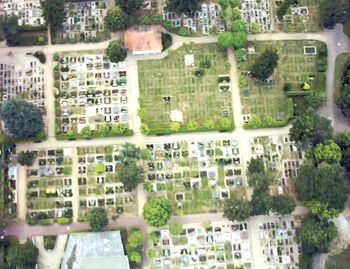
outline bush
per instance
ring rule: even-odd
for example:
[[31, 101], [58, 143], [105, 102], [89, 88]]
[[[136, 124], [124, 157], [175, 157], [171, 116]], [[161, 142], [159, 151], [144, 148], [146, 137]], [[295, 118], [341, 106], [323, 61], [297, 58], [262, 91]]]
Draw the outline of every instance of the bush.
[[204, 76], [205, 72], [203, 69], [199, 69], [195, 71], [194, 74], [196, 77], [200, 78]]
[[163, 48], [163, 50], [165, 50], [172, 46], [172, 38], [170, 34], [165, 33], [161, 33], [162, 42]]
[[44, 64], [46, 62], [46, 58], [45, 54], [41, 51], [38, 51], [34, 53], [33, 56], [37, 58], [40, 62], [40, 63]]
[[55, 52], [53, 56], [53, 60], [55, 61], [59, 61], [59, 53]]
[[72, 218], [62, 217], [58, 218], [57, 219], [57, 223], [63, 225], [63, 224], [67, 224], [72, 222]]
[[48, 236], [44, 236], [44, 247], [46, 250], [50, 250], [54, 249], [56, 241], [56, 236], [50, 235]]
[[283, 87], [283, 91], [285, 92], [289, 92], [292, 88], [292, 84], [290, 83], [285, 83]]

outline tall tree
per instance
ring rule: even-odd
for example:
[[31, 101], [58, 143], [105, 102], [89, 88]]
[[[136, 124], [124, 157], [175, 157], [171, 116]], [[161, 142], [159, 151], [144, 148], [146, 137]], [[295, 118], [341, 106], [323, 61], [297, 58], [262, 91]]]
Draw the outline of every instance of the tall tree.
[[20, 165], [25, 166], [32, 166], [34, 161], [36, 157], [36, 153], [34, 151], [30, 151], [26, 150], [28, 151], [21, 151], [17, 156], [17, 161]]
[[10, 246], [7, 252], [6, 258], [6, 262], [12, 267], [16, 266], [21, 269], [34, 268], [37, 262], [37, 260], [39, 253], [38, 248], [30, 241], [28, 241], [24, 244], [15, 243]]
[[272, 199], [268, 192], [266, 190], [258, 189], [254, 189], [251, 202], [251, 215], [253, 216], [264, 215], [268, 215], [271, 209], [272, 203]]
[[258, 159], [251, 158], [248, 164], [247, 173], [248, 176], [257, 173], [261, 173], [265, 172], [264, 162], [262, 158], [256, 158]]
[[139, 183], [143, 182], [144, 178], [144, 172], [142, 167], [137, 165], [133, 162], [129, 164], [123, 164], [121, 168], [118, 172], [118, 177], [121, 181], [123, 184], [125, 189], [135, 189]]
[[19, 45], [19, 41], [18, 34], [19, 31], [18, 18], [17, 16], [12, 16], [10, 17], [5, 17], [3, 20], [2, 29], [4, 33], [4, 36], [8, 45], [10, 46], [14, 46]]
[[170, 218], [173, 212], [171, 204], [166, 198], [162, 197], [152, 197], [144, 206], [143, 211], [143, 215], [146, 222], [150, 225], [156, 227], [160, 227], [166, 225]]
[[137, 161], [142, 159], [143, 156], [142, 151], [139, 147], [134, 144], [128, 142], [124, 142], [126, 143], [123, 143], [119, 152], [119, 159], [122, 163], [127, 164], [129, 164]]
[[319, 4], [321, 19], [324, 28], [329, 29], [333, 29], [336, 24], [339, 23], [344, 23], [349, 13], [349, 1], [347, 0], [340, 0], [336, 1], [332, 0], [324, 0]]
[[233, 33], [233, 45], [235, 49], [239, 49], [244, 48], [247, 46], [248, 36], [248, 34], [246, 30], [245, 31], [241, 31]]
[[52, 0], [48, 1], [42, 1], [42, 5], [44, 18], [46, 22], [50, 27], [51, 31], [55, 32], [60, 29], [65, 18], [64, 4], [65, 0]]
[[344, 178], [344, 169], [338, 164], [330, 164], [323, 162], [318, 167], [314, 167], [312, 164], [306, 163], [300, 169], [297, 177], [295, 180], [295, 185], [298, 196], [299, 199], [303, 202], [319, 201], [328, 204], [329, 208], [340, 209], [340, 210], [344, 208], [344, 204], [347, 199], [349, 189]]
[[128, 17], [121, 8], [122, 7], [116, 6], [108, 10], [105, 19], [105, 23], [107, 27], [110, 31], [115, 32], [115, 31], [127, 28], [128, 24]]
[[314, 157], [317, 163], [326, 162], [332, 164], [340, 163], [340, 162], [342, 158], [342, 153], [340, 148], [333, 140], [329, 140], [327, 141], [319, 144], [313, 149]]
[[275, 195], [277, 196], [272, 196], [272, 210], [277, 213], [281, 215], [287, 215], [291, 214], [294, 210], [296, 206], [296, 204], [294, 200], [291, 196], [287, 195]]
[[256, 59], [251, 69], [251, 75], [255, 78], [259, 80], [264, 81], [270, 77], [273, 73], [274, 69], [277, 67], [279, 58], [277, 52], [271, 49], [267, 49]]
[[120, 6], [124, 11], [126, 13], [129, 15], [133, 14], [135, 12], [140, 9], [143, 5], [144, 0], [116, 0], [116, 5]]
[[251, 214], [251, 209], [249, 201], [245, 199], [236, 197], [231, 197], [225, 201], [224, 204], [224, 217], [228, 218], [231, 221], [243, 221], [249, 218]]
[[184, 14], [189, 15], [193, 15], [191, 14], [198, 10], [199, 10], [200, 4], [203, 1], [201, 0], [169, 0], [167, 7], [167, 9], [176, 13], [180, 15], [184, 13]]
[[33, 137], [39, 133], [43, 129], [44, 125], [41, 111], [34, 105], [24, 100], [12, 99], [13, 100], [2, 102], [0, 109], [0, 118], [4, 121], [5, 125], [6, 132], [10, 135], [21, 138]]
[[127, 50], [124, 46], [123, 42], [120, 40], [113, 40], [112, 42], [111, 40], [105, 51], [106, 55], [109, 57], [110, 61], [115, 63], [119, 62], [124, 61], [127, 56]]
[[106, 225], [107, 227], [108, 223], [108, 219], [107, 214], [104, 208], [93, 208], [89, 214], [88, 219], [88, 221], [93, 232], [98, 232], [103, 230]]
[[233, 44], [234, 40], [233, 36], [231, 32], [222, 32], [217, 35], [218, 43], [221, 47], [226, 48], [231, 47]]

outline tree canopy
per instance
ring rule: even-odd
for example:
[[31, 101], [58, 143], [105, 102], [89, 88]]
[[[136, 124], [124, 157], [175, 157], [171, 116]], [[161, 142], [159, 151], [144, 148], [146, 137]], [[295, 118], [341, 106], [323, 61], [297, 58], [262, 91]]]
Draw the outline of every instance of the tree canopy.
[[272, 210], [277, 213], [281, 215], [287, 215], [291, 214], [294, 210], [296, 206], [296, 204], [294, 200], [291, 196], [287, 195], [275, 195], [277, 196], [272, 196]]
[[12, 99], [13, 100], [6, 101], [1, 104], [0, 111], [0, 117], [4, 122], [6, 131], [9, 135], [20, 138], [33, 137], [35, 136], [43, 129], [44, 125], [41, 111], [34, 105], [24, 100]]
[[9, 265], [16, 266], [21, 269], [34, 268], [37, 262], [38, 254], [39, 256], [39, 251], [37, 247], [33, 245], [33, 244], [30, 240], [23, 244], [15, 243], [9, 247], [6, 257], [6, 261]]
[[36, 157], [36, 153], [34, 151], [30, 151], [26, 150], [28, 151], [21, 151], [17, 156], [17, 161], [20, 165], [25, 166], [32, 166]]
[[264, 215], [268, 215], [271, 209], [272, 203], [272, 199], [267, 190], [255, 189], [254, 188], [251, 202], [251, 215], [253, 216]]
[[247, 173], [247, 175], [251, 175], [257, 173], [261, 173], [265, 172], [264, 162], [263, 159], [259, 158], [253, 159], [255, 158], [251, 158], [248, 164]]
[[116, 5], [120, 6], [123, 10], [123, 11], [129, 15], [132, 14], [141, 8], [143, 4], [144, 0], [116, 0]]
[[224, 217], [228, 218], [231, 221], [243, 221], [249, 218], [251, 214], [251, 209], [249, 201], [245, 199], [233, 196], [226, 200], [225, 199], [224, 206], [224, 210], [223, 208], [224, 213]]
[[303, 202], [319, 201], [328, 204], [330, 208], [339, 209], [343, 209], [349, 191], [344, 178], [344, 169], [338, 164], [330, 164], [323, 162], [318, 167], [314, 167], [312, 164], [306, 163], [301, 167], [295, 180], [295, 185], [298, 196], [299, 199]]
[[142, 159], [143, 157], [142, 151], [139, 147], [134, 144], [128, 142], [124, 142], [126, 143], [123, 143], [119, 152], [119, 159], [122, 163], [127, 164], [129, 164], [137, 161]]
[[328, 140], [328, 141], [319, 144], [313, 149], [313, 153], [316, 161], [317, 163], [326, 162], [332, 164], [336, 164], [341, 162], [342, 156], [341, 148], [333, 141], [332, 140]]
[[271, 49], [267, 49], [256, 59], [251, 69], [251, 75], [255, 78], [259, 80], [264, 81], [270, 77], [273, 73], [274, 69], [277, 67], [279, 58], [277, 52]]
[[145, 220], [148, 224], [152, 226], [159, 227], [166, 225], [170, 218], [173, 212], [171, 204], [166, 198], [162, 197], [152, 197], [144, 206], [143, 211], [143, 215]]
[[128, 17], [121, 8], [120, 6], [116, 6], [108, 10], [105, 19], [105, 23], [107, 27], [110, 31], [115, 32], [115, 31], [127, 28], [128, 24]]
[[218, 43], [221, 47], [226, 48], [227, 48], [233, 45], [234, 41], [234, 40], [233, 36], [231, 32], [222, 32], [217, 35], [218, 41]]
[[19, 32], [18, 17], [16, 16], [12, 16], [10, 17], [5, 17], [2, 22], [2, 29], [4, 33], [4, 36], [8, 45], [11, 46], [15, 46], [19, 44], [19, 40], [18, 33]]
[[339, 23], [344, 23], [346, 20], [349, 13], [349, 1], [347, 0], [340, 0], [336, 1], [332, 0], [323, 0], [319, 5], [322, 24], [323, 27], [327, 29], [333, 29], [336, 24]]
[[45, 20], [47, 24], [49, 24], [51, 31], [55, 32], [59, 29], [60, 29], [65, 18], [64, 5], [65, 0], [51, 0], [49, 1], [42, 1], [43, 15]]
[[129, 164], [123, 164], [121, 168], [118, 172], [118, 177], [123, 184], [125, 189], [130, 189], [132, 190], [136, 188], [139, 183], [143, 182], [144, 178], [144, 171], [142, 167], [137, 165], [133, 162]]
[[319, 222], [314, 219], [310, 219], [300, 228], [300, 239], [306, 252], [310, 254], [317, 253], [324, 253], [329, 251], [329, 248], [332, 241], [337, 235], [338, 233], [337, 229], [333, 223], [323, 222]]
[[231, 31], [234, 32], [247, 31], [247, 27], [245, 22], [243, 20], [239, 19], [238, 20], [234, 20], [231, 25]]
[[89, 214], [88, 219], [88, 221], [93, 232], [98, 232], [103, 230], [108, 224], [108, 218], [105, 209], [101, 208], [93, 208]]
[[167, 9], [176, 13], [179, 15], [184, 14], [190, 15], [194, 12], [198, 10], [199, 10], [200, 4], [203, 1], [199, 0], [169, 0], [168, 2]]
[[126, 246], [126, 251], [130, 261], [137, 263], [140, 263], [142, 260], [142, 244], [144, 239], [143, 234], [141, 230], [137, 228], [130, 228], [128, 232], [128, 240]]
[[170, 231], [172, 235], [181, 235], [179, 234], [183, 233], [184, 229], [182, 224], [177, 222], [172, 222], [174, 223], [170, 223], [169, 228]]
[[246, 30], [244, 31], [242, 31], [236, 32], [232, 34], [233, 38], [233, 45], [235, 49], [238, 49], [245, 48], [247, 44], [248, 38], [248, 34]]
[[123, 61], [124, 61], [127, 56], [127, 50], [124, 46], [123, 42], [120, 40], [113, 40], [112, 42], [111, 40], [105, 51], [106, 54], [109, 58], [111, 62], [116, 63]]

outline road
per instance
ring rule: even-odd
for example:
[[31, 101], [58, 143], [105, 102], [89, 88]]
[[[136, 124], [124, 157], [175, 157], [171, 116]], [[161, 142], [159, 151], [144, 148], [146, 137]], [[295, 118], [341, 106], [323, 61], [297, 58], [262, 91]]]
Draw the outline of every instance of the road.
[[[23, 55], [28, 52], [33, 52], [41, 50], [47, 55], [47, 61], [45, 65], [45, 95], [47, 119], [48, 140], [40, 143], [24, 142], [17, 145], [19, 151], [24, 150], [58, 148], [64, 147], [97, 146], [119, 144], [127, 141], [137, 144], [160, 143], [184, 140], [199, 140], [233, 138], [238, 139], [243, 148], [243, 163], [247, 162], [249, 155], [250, 139], [257, 136], [267, 136], [287, 134], [291, 125], [281, 128], [250, 130], [244, 130], [241, 113], [240, 93], [237, 81], [237, 73], [235, 59], [232, 50], [228, 49], [228, 56], [232, 66], [230, 72], [232, 80], [232, 101], [236, 127], [234, 131], [225, 133], [213, 132], [190, 134], [174, 134], [170, 136], [143, 136], [140, 132], [140, 120], [137, 115], [139, 94], [138, 87], [137, 62], [149, 59], [162, 59], [168, 55], [168, 50], [156, 56], [135, 56], [129, 55], [126, 60], [131, 71], [128, 75], [131, 111], [131, 125], [135, 133], [132, 137], [123, 137], [101, 138], [91, 140], [57, 141], [55, 137], [55, 119], [52, 66], [54, 53], [75, 51], [104, 50], [110, 41], [95, 43], [53, 45], [26, 47], [0, 48], [0, 57], [9, 53]], [[318, 40], [326, 43], [328, 48], [327, 93], [327, 106], [319, 112], [332, 119], [335, 131], [350, 130], [346, 120], [334, 104], [333, 96], [334, 88], [334, 79], [335, 61], [338, 54], [345, 52], [350, 52], [350, 40], [343, 34], [341, 26], [337, 26], [334, 30], [317, 33], [274, 33], [250, 35], [248, 39], [260, 41], [267, 40], [271, 41], [288, 40]], [[6, 227], [6, 233], [24, 237], [30, 237], [34, 235], [59, 234], [65, 234], [69, 232], [90, 229], [86, 223], [73, 222], [69, 225], [35, 226], [29, 226], [24, 223], [26, 211], [26, 179], [25, 170], [21, 168], [19, 176], [18, 200], [19, 218], [23, 222]], [[146, 233], [148, 228], [140, 217], [122, 218], [110, 222], [108, 228], [112, 229], [118, 227], [138, 227]], [[179, 48], [185, 43], [212, 43], [217, 42], [216, 37], [182, 37], [172, 34], [173, 40], [172, 50]], [[175, 217], [172, 219], [186, 223], [215, 218], [215, 220], [223, 218], [217, 214], [203, 214], [203, 215]], [[113, 39], [120, 39], [123, 32], [115, 34]], [[74, 211], [78, 212], [78, 205], [73, 203]]]

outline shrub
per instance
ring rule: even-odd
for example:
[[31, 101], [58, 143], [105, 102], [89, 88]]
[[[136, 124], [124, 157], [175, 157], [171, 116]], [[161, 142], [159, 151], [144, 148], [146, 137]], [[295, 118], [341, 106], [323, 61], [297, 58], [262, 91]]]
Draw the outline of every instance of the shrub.
[[165, 50], [172, 46], [172, 38], [170, 34], [165, 33], [161, 33], [162, 42], [163, 48], [163, 50]]
[[285, 92], [289, 92], [292, 88], [292, 84], [290, 83], [285, 83], [283, 87], [283, 91]]
[[57, 219], [57, 223], [63, 225], [63, 224], [67, 224], [72, 222], [72, 218], [62, 217], [58, 218]]
[[54, 249], [56, 241], [56, 236], [50, 235], [48, 236], [44, 236], [44, 247], [46, 250], [50, 250]]
[[200, 67], [203, 68], [210, 68], [211, 66], [211, 61], [208, 59], [204, 59], [206, 60], [201, 60], [199, 64]]
[[205, 72], [203, 69], [199, 69], [195, 71], [194, 74], [196, 77], [200, 78], [204, 76]]

